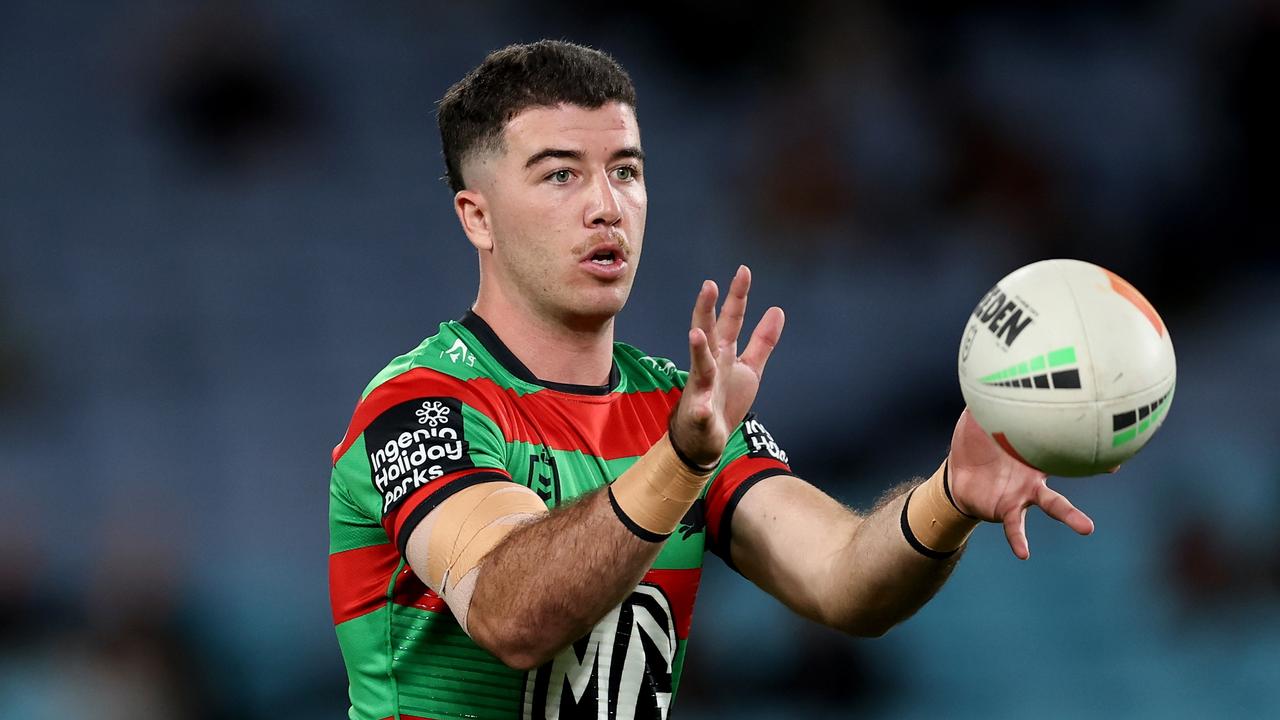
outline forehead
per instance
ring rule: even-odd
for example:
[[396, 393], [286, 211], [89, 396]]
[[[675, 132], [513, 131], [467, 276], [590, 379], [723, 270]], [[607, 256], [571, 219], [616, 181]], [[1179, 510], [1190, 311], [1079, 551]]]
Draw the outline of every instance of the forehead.
[[593, 110], [573, 105], [563, 104], [552, 107], [534, 107], [521, 112], [504, 127], [504, 139], [509, 154], [522, 162], [530, 154], [548, 148], [579, 150], [589, 154], [599, 152], [608, 155], [622, 147], [640, 147], [639, 130], [634, 111], [629, 105], [613, 102]]

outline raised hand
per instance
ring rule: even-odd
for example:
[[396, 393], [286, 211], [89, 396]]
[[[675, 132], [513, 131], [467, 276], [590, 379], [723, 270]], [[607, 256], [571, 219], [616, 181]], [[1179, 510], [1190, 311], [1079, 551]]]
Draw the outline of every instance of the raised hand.
[[1007, 540], [1016, 557], [1026, 560], [1030, 554], [1025, 528], [1026, 510], [1036, 505], [1049, 516], [1063, 523], [1082, 536], [1094, 531], [1094, 522], [1062, 495], [1048, 487], [1045, 474], [1018, 461], [1005, 452], [978, 424], [967, 408], [958, 420], [953, 434], [949, 464], [949, 481], [954, 502], [960, 511], [984, 521], [1002, 522]]
[[704, 281], [696, 299], [688, 338], [691, 358], [690, 370], [682, 397], [671, 421], [672, 440], [683, 454], [698, 465], [710, 466], [719, 460], [730, 434], [743, 419], [754, 401], [767, 360], [779, 340], [784, 324], [784, 314], [779, 307], [769, 307], [755, 328], [745, 350], [739, 356], [737, 341], [744, 322], [751, 275], [747, 266], [739, 266], [718, 317], [715, 310], [718, 288], [711, 280]]

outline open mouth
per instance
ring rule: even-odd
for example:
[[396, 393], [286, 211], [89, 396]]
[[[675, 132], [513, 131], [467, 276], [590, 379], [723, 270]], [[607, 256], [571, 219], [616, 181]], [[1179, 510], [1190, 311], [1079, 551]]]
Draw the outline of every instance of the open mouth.
[[595, 264], [607, 266], [612, 265], [618, 260], [615, 252], [611, 250], [603, 250], [596, 253], [589, 260]]

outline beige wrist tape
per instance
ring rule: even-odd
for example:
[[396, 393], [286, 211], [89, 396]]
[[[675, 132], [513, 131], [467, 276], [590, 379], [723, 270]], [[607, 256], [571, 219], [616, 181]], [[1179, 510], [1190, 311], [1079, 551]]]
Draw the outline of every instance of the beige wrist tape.
[[636, 535], [651, 542], [658, 542], [668, 537], [701, 493], [714, 467], [698, 474], [677, 456], [668, 435], [664, 436], [629, 469], [611, 484], [608, 490], [611, 502], [620, 520]]
[[947, 460], [927, 481], [914, 489], [907, 499], [903, 515], [903, 526], [904, 534], [915, 549], [930, 557], [945, 557], [951, 555], [964, 544], [979, 521], [960, 512], [948, 497], [945, 485], [945, 475], [947, 471]]
[[545, 504], [532, 489], [506, 482], [490, 482], [463, 489], [430, 512], [412, 533], [406, 551], [409, 561], [427, 585], [442, 597], [465, 632], [468, 612], [482, 558], [522, 522], [547, 512]]

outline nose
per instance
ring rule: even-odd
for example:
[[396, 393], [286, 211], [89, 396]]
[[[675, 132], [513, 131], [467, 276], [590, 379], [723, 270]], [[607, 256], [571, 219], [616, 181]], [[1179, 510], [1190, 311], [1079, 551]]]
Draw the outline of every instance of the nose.
[[592, 185], [585, 221], [588, 226], [602, 225], [611, 227], [619, 224], [622, 219], [622, 210], [614, 187], [606, 172], [598, 175]]

